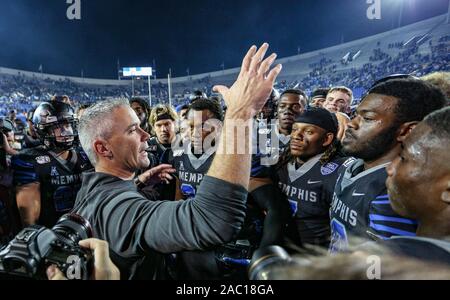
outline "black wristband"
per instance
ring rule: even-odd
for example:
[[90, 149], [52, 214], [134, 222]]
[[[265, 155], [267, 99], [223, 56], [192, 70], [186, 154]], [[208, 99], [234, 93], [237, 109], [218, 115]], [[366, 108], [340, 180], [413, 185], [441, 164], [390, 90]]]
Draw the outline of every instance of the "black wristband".
[[135, 184], [138, 189], [141, 189], [145, 187], [145, 184], [141, 181], [140, 181], [139, 177], [136, 177], [134, 181]]

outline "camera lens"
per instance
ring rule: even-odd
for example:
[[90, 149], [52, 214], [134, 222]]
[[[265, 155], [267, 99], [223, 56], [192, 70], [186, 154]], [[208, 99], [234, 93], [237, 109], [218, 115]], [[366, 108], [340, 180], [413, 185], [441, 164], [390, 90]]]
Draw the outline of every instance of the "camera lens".
[[89, 222], [85, 219], [79, 215], [70, 213], [71, 214], [66, 214], [61, 217], [53, 228], [52, 230], [59, 236], [68, 239], [73, 243], [78, 244], [79, 241], [85, 239], [90, 238], [93, 236], [92, 232], [92, 228]]
[[287, 252], [283, 248], [279, 246], [274, 245], [258, 249], [254, 252], [249, 268], [248, 274], [250, 280], [268, 280], [268, 272], [274, 267], [290, 264], [291, 258]]

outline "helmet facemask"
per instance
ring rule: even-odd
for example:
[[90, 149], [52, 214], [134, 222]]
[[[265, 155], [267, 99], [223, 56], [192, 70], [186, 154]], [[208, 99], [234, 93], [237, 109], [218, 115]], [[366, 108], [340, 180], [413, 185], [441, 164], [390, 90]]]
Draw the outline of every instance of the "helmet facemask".
[[71, 149], [75, 144], [78, 135], [77, 128], [77, 121], [73, 118], [69, 118], [71, 119], [62, 120], [52, 124], [46, 125], [44, 129], [45, 134], [43, 144], [48, 148], [57, 152], [59, 152]]

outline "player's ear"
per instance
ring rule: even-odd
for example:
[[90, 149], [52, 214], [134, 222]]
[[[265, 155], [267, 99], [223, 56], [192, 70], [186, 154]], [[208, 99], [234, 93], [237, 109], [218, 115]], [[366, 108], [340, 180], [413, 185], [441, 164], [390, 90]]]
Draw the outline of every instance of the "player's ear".
[[329, 132], [325, 134], [324, 140], [322, 146], [324, 147], [328, 147], [332, 143], [334, 138], [334, 134], [330, 132]]
[[446, 203], [449, 204], [450, 204], [450, 178], [448, 179], [447, 180], [447, 185], [446, 189], [442, 192], [441, 196], [441, 200]]
[[94, 147], [93, 148], [96, 154], [100, 157], [104, 157], [110, 160], [112, 159], [113, 155], [111, 150], [110, 150], [108, 142], [102, 139], [96, 139], [93, 144]]
[[419, 122], [415, 121], [411, 121], [413, 122], [406, 122], [401, 125], [398, 131], [397, 140], [399, 142], [403, 142], [405, 139], [414, 128]]

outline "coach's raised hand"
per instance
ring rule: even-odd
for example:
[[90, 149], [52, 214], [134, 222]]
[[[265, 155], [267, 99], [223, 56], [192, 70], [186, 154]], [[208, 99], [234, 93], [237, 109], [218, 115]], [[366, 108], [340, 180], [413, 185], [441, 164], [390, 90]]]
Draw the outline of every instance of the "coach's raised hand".
[[229, 88], [222, 86], [215, 86], [213, 90], [222, 94], [227, 106], [227, 112], [226, 114], [229, 119], [251, 119], [264, 105], [269, 96], [276, 78], [283, 67], [279, 64], [270, 71], [270, 68], [276, 58], [276, 54], [274, 53], [264, 59], [266, 53], [269, 45], [265, 42], [258, 50], [256, 46], [252, 46], [244, 57], [239, 75], [235, 83]]
[[[257, 50], [256, 46], [252, 46], [244, 57], [239, 75], [235, 83], [229, 88], [222, 86], [215, 86], [214, 90], [222, 94], [227, 106], [227, 110], [224, 120], [224, 125], [220, 138], [218, 150], [207, 175], [214, 177], [248, 188], [250, 173], [250, 163], [252, 128], [252, 120], [256, 113], [263, 107], [271, 92], [275, 80], [281, 70], [281, 64], [270, 70], [270, 68], [276, 58], [276, 54], [273, 54], [264, 59], [266, 53], [269, 45], [265, 43]], [[240, 129], [243, 134], [235, 134], [235, 129]]]

